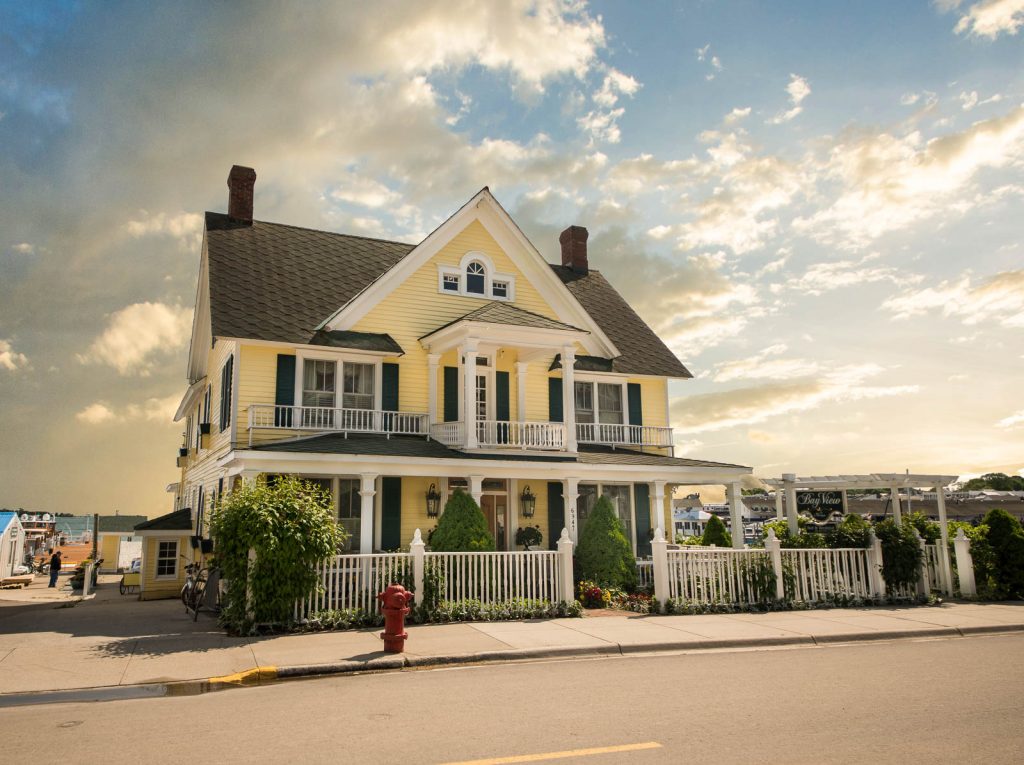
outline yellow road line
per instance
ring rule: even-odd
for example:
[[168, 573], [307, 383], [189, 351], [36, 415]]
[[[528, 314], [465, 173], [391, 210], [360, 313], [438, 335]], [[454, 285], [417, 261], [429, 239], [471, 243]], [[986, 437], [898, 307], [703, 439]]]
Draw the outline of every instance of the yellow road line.
[[504, 765], [508, 763], [523, 763], [615, 753], [654, 749], [663, 747], [659, 742], [646, 742], [642, 743], [589, 748], [542, 753], [480, 759], [475, 760], [445, 763], [445, 765]]
[[276, 667], [272, 666], [262, 666], [229, 675], [209, 678], [207, 682], [214, 684], [243, 684], [276, 679], [277, 673]]

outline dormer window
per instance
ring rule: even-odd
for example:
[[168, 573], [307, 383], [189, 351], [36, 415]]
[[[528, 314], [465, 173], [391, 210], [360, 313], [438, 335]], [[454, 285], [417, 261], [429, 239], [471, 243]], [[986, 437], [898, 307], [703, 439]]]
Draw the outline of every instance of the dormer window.
[[510, 274], [497, 273], [491, 260], [484, 252], [472, 251], [465, 254], [458, 265], [438, 265], [438, 288], [439, 292], [464, 296], [507, 301], [515, 301], [515, 277]]
[[466, 292], [472, 294], [484, 295], [486, 291], [486, 273], [482, 264], [476, 261], [472, 261], [466, 268]]

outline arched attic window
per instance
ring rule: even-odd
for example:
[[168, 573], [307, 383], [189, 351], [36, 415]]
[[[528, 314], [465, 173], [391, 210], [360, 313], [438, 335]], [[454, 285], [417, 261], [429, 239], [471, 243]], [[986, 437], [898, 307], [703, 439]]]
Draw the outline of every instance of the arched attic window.
[[467, 265], [465, 287], [467, 293], [483, 295], [486, 293], [486, 272], [482, 263], [474, 260]]

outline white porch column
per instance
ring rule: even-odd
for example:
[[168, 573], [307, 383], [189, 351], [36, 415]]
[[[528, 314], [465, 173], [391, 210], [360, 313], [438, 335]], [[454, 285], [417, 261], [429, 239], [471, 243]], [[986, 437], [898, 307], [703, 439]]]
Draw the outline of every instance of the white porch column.
[[847, 489], [843, 488], [845, 489], [841, 489], [841, 501], [842, 511], [844, 516], [848, 514], [848, 502]]
[[[578, 489], [579, 479], [568, 477], [562, 481], [565, 518], [565, 525], [568, 530], [569, 536], [573, 544], [577, 544], [579, 532], [578, 523], [578, 507], [577, 502], [579, 494]], [[548, 533], [554, 533], [550, 529]]]
[[360, 525], [360, 553], [368, 554], [373, 552], [374, 530], [374, 498], [376, 494], [376, 474], [364, 473], [361, 477], [360, 489], [359, 493], [361, 498]]
[[900, 525], [902, 520], [902, 514], [900, 504], [899, 490], [898, 487], [890, 487], [890, 493], [893, 515], [893, 517], [897, 525]]
[[476, 391], [477, 351], [475, 345], [466, 345], [463, 368], [464, 372], [464, 421], [466, 430], [465, 439], [466, 447], [471, 449], [478, 447], [476, 408]]
[[776, 515], [776, 520], [782, 521], [784, 517], [782, 499], [782, 490], [780, 486], [775, 488], [774, 496]]
[[437, 386], [438, 368], [441, 355], [436, 353], [431, 353], [427, 355], [428, 365], [428, 425], [431, 426], [438, 422], [438, 405]]
[[657, 480], [652, 482], [651, 500], [652, 522], [652, 528], [665, 530], [665, 536], [669, 543], [674, 542], [674, 524], [670, 512], [666, 527], [665, 504], [665, 490], [667, 482]]
[[478, 506], [481, 504], [482, 496], [482, 483], [485, 476], [473, 475], [468, 477], [470, 494]]
[[575, 414], [574, 373], [575, 353], [573, 346], [564, 346], [561, 356], [563, 387], [563, 419], [566, 430], [566, 450], [573, 452], [578, 451]]
[[526, 422], [526, 390], [528, 367], [528, 363], [524, 362], [516, 362], [517, 384], [517, 418], [519, 422]]
[[745, 547], [744, 540], [742, 511], [742, 497], [741, 484], [737, 482], [726, 484], [726, 493], [730, 511], [732, 545], [734, 549], [742, 549]]
[[783, 474], [784, 487], [785, 493], [785, 508], [787, 519], [789, 532], [794, 537], [799, 534], [798, 514], [796, 505], [795, 474]]
[[243, 485], [251, 486], [255, 484], [260, 471], [244, 470], [240, 474]]
[[937, 506], [941, 537], [941, 545], [939, 555], [942, 567], [943, 586], [946, 594], [951, 596], [953, 593], [951, 564], [949, 554], [948, 527], [943, 485], [935, 488], [937, 499]]

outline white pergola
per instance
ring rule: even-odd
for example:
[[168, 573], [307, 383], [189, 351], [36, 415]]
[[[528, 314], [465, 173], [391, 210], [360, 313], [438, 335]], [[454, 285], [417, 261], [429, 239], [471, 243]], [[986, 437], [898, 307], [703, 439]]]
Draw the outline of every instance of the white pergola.
[[765, 484], [775, 489], [775, 502], [777, 519], [783, 519], [783, 493], [785, 497], [785, 514], [790, 532], [795, 535], [798, 531], [796, 492], [800, 490], [840, 491], [842, 495], [843, 511], [847, 511], [847, 489], [874, 489], [887, 490], [890, 494], [894, 519], [898, 525], [902, 519], [899, 493], [901, 489], [932, 488], [936, 491], [941, 540], [942, 559], [947, 570], [943, 572], [947, 582], [951, 581], [948, 551], [948, 532], [944, 488], [958, 480], [959, 476], [947, 475], [914, 474], [906, 471], [902, 473], [878, 473], [855, 475], [804, 476], [799, 478], [794, 474], [783, 474], [780, 479], [762, 479]]

